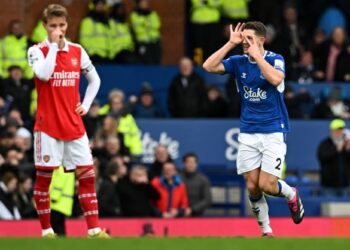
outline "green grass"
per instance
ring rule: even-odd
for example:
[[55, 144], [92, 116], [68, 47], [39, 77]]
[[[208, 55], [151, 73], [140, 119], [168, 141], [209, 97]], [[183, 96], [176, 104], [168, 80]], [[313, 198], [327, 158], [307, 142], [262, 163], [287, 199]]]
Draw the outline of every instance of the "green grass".
[[281, 238], [191, 238], [114, 238], [110, 240], [96, 239], [70, 238], [66, 239], [62, 238], [58, 239], [22, 238], [21, 239], [13, 238], [0, 238], [0, 250], [22, 250], [26, 249], [41, 250], [110, 250], [108, 249], [118, 250], [183, 250], [187, 249], [192, 250], [273, 250], [306, 250], [310, 249], [325, 250], [345, 250], [350, 249], [350, 239], [336, 239], [332, 238], [322, 239], [303, 239]]

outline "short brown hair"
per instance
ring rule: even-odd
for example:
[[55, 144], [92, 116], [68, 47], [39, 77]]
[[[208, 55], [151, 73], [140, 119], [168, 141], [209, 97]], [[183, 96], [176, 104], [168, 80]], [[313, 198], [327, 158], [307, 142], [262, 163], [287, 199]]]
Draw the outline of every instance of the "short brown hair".
[[250, 21], [252, 22], [247, 22], [244, 27], [244, 29], [249, 29], [254, 30], [256, 35], [264, 37], [266, 37], [266, 35], [267, 31], [265, 26], [262, 22], [258, 21]]
[[64, 6], [57, 4], [50, 4], [43, 12], [43, 17], [42, 19], [44, 23], [47, 23], [48, 19], [52, 18], [53, 17], [65, 17], [67, 20], [68, 14], [67, 10]]

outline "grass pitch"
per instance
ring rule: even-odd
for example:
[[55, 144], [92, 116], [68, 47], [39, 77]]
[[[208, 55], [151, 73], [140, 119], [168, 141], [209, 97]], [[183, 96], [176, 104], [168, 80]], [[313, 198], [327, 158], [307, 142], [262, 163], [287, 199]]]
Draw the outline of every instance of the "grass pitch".
[[30, 238], [0, 238], [0, 249], [7, 250], [22, 250], [26, 249], [41, 250], [121, 250], [198, 250], [276, 250], [307, 250], [311, 249], [324, 250], [350, 249], [350, 239], [318, 238], [309, 239], [279, 238], [114, 238], [110, 240], [100, 239], [66, 238], [52, 239]]

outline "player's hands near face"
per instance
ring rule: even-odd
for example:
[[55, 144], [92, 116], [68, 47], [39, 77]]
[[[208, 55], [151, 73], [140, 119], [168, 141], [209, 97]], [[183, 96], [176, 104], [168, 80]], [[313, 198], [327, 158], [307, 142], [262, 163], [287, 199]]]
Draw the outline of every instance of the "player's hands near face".
[[253, 36], [249, 36], [245, 35], [243, 36], [245, 40], [249, 45], [249, 48], [247, 50], [248, 55], [254, 59], [258, 59], [257, 58], [262, 56], [261, 52], [259, 48], [255, 37]]
[[75, 112], [81, 116], [84, 116], [87, 112], [81, 104], [80, 101], [76, 106]]
[[242, 43], [243, 39], [243, 34], [242, 34], [244, 27], [245, 24], [243, 23], [238, 23], [235, 28], [234, 31], [232, 25], [230, 25], [230, 38], [229, 42], [235, 45]]
[[48, 34], [49, 38], [50, 41], [54, 43], [58, 43], [57, 44], [60, 49], [63, 48], [64, 44], [63, 34], [61, 30], [59, 29], [55, 29], [50, 33]]

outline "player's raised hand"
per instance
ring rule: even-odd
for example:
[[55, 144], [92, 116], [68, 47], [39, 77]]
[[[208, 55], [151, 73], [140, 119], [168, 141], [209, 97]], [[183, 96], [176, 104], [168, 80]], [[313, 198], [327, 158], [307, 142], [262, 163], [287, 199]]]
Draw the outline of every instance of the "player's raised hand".
[[251, 58], [252, 57], [254, 59], [259, 58], [257, 57], [262, 56], [256, 40], [254, 36], [244, 35], [243, 34], [243, 38], [249, 45], [249, 49], [248, 47], [247, 52]]
[[57, 44], [60, 50], [61, 49], [64, 47], [64, 37], [62, 31], [60, 29], [56, 29], [54, 30], [50, 33], [48, 33], [49, 41], [53, 43], [57, 43]]
[[81, 104], [80, 102], [78, 103], [77, 103], [76, 107], [75, 112], [81, 116], [84, 116], [87, 112]]
[[243, 36], [242, 34], [244, 27], [245, 24], [239, 22], [236, 26], [234, 30], [233, 29], [232, 25], [230, 25], [230, 38], [229, 42], [235, 45], [241, 44], [243, 40]]

